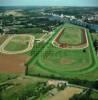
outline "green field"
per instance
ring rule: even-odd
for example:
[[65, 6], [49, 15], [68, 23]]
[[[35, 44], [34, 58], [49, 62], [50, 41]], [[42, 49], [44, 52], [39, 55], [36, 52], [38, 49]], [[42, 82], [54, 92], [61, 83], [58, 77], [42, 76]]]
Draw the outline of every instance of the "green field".
[[61, 43], [74, 44], [80, 44], [82, 40], [80, 39], [82, 39], [82, 35], [80, 27], [79, 27], [75, 25], [66, 24], [64, 30], [64, 31], [59, 39], [60, 44]]
[[8, 51], [18, 51], [26, 49], [28, 45], [28, 43], [24, 43], [14, 42], [9, 42], [5, 48], [4, 49]]
[[21, 42], [25, 41], [29, 41], [30, 37], [28, 36], [16, 36], [12, 38], [12, 41], [20, 41], [18, 42], [22, 41]]
[[30, 37], [24, 37], [26, 36], [21, 37], [20, 35], [20, 37], [18, 36], [14, 37], [13, 37], [11, 41], [10, 39], [10, 42], [6, 45], [4, 49], [7, 51], [18, 51], [26, 49], [28, 46]]
[[84, 54], [83, 50], [73, 50], [75, 51], [71, 50], [70, 51], [68, 50], [60, 49], [55, 47], [49, 46], [49, 49], [48, 49], [39, 57], [38, 61], [41, 66], [46, 68], [47, 70], [51, 70], [55, 72], [62, 73], [68, 72], [71, 71], [75, 72], [73, 71], [78, 71], [86, 68], [91, 67], [92, 63], [93, 63], [89, 48], [85, 49], [86, 51]]
[[[92, 42], [91, 37], [89, 33], [90, 32], [87, 32], [89, 43], [89, 47], [84, 50], [86, 51], [84, 53], [83, 51], [84, 49], [78, 50], [66, 50], [55, 47], [51, 44], [51, 42], [53, 39], [52, 37], [51, 40], [49, 42], [42, 51], [33, 61], [32, 59], [30, 63], [29, 61], [28, 68], [29, 68], [28, 70], [28, 74], [39, 74], [47, 76], [55, 75], [54, 76], [71, 77], [81, 77], [81, 74], [86, 75], [86, 73], [89, 73], [96, 69], [97, 65], [96, 66], [97, 62], [96, 57]], [[55, 34], [54, 37], [56, 36], [57, 32], [56, 30], [54, 33]], [[65, 24], [64, 28], [66, 26]], [[68, 25], [69, 27], [69, 24]], [[72, 25], [71, 26], [72, 28]]]

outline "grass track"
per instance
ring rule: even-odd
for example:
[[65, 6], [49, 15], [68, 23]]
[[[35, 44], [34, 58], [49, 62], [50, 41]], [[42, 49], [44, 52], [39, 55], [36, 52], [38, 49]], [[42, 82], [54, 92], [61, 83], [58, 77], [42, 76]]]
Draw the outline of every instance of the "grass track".
[[[45, 47], [37, 58], [37, 59], [35, 63], [33, 62], [32, 64], [32, 61], [29, 67], [29, 72], [30, 70], [29, 74], [36, 73], [34, 74], [39, 73], [43, 75], [48, 75], [46, 76], [52, 75], [66, 77], [72, 77], [73, 74], [73, 77], [77, 77], [80, 76], [81, 78], [81, 74], [84, 74], [89, 73], [93, 71], [97, 68], [98, 63], [97, 62], [95, 51], [93, 47], [93, 45], [91, 37], [89, 32], [87, 32], [88, 40], [90, 45], [89, 46], [89, 51], [91, 58], [92, 61], [89, 60], [89, 62], [92, 62], [87, 66], [85, 66], [85, 68], [79, 70], [79, 69], [75, 71], [76, 70], [72, 71], [71, 70], [69, 71], [63, 72], [58, 69], [57, 71], [55, 67], [53, 70], [53, 66], [51, 70], [48, 65], [47, 67], [45, 64], [41, 59], [42, 53], [44, 54], [47, 49], [49, 49], [49, 47], [51, 44], [50, 43], [45, 46], [47, 47]], [[77, 54], [76, 56], [78, 56]]]

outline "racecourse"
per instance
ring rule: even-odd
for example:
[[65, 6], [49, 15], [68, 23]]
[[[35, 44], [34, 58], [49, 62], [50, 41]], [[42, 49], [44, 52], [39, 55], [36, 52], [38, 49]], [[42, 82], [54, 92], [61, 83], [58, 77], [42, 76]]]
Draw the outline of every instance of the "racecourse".
[[[19, 54], [24, 53], [30, 51], [31, 57], [32, 55], [31, 59], [24, 65], [28, 66], [28, 74], [34, 74], [57, 75], [65, 76], [68, 75], [77, 75], [89, 72], [93, 70], [98, 66], [96, 66], [97, 62], [96, 59], [95, 52], [93, 49], [92, 41], [91, 38], [90, 34], [87, 30], [82, 27], [76, 26], [71, 24], [65, 25], [65, 24], [60, 26], [50, 34], [46, 35], [48, 34], [43, 35], [43, 37], [38, 41], [40, 41], [40, 45], [42, 45], [42, 47], [40, 50], [40, 46], [36, 48], [33, 48], [34, 44], [35, 37], [31, 35], [23, 34], [19, 35], [15, 35], [8, 37], [0, 47], [0, 52], [6, 54]], [[20, 45], [28, 42], [26, 49], [24, 46], [23, 49], [23, 50], [17, 50], [18, 44], [16, 44], [16, 47], [12, 46], [11, 42], [16, 42]], [[62, 38], [61, 40], [64, 40], [64, 44], [68, 43], [66, 47], [60, 46], [60, 44], [58, 44], [63, 42], [57, 41], [56, 42], [57, 38], [59, 39]], [[69, 29], [70, 36], [69, 37], [65, 37], [69, 35], [68, 32], [66, 35], [66, 31], [63, 33], [64, 28], [66, 28], [68, 27], [67, 31], [67, 33]], [[25, 40], [24, 38], [22, 42], [22, 37], [25, 37]], [[74, 44], [73, 42], [75, 39], [76, 43]], [[70, 28], [75, 30], [71, 30], [70, 32]], [[83, 29], [83, 34], [81, 30], [81, 29]], [[71, 37], [71, 34], [75, 36]], [[76, 31], [78, 32], [76, 33], [75, 33]], [[60, 37], [61, 34], [62, 37]], [[38, 51], [39, 48], [40, 51]], [[68, 38], [67, 40], [65, 39]], [[11, 48], [13, 47], [14, 49]], [[18, 48], [21, 49], [22, 49], [22, 48]], [[78, 31], [76, 30], [78, 29]], [[74, 39], [72, 38], [74, 37]], [[72, 43], [71, 41], [72, 39]], [[58, 37], [59, 36], [59, 38]]]
[[[6, 39], [2, 45], [0, 47], [0, 52], [6, 54], [19, 54], [24, 53], [31, 50], [33, 48], [35, 37], [31, 35], [23, 34], [19, 34], [21, 35], [12, 35]], [[28, 37], [29, 39], [29, 43], [26, 49], [21, 50], [17, 50], [15, 51], [16, 50], [12, 51], [8, 50], [5, 49], [7, 45], [9, 45], [12, 39], [13, 41], [13, 38], [16, 38], [19, 37], [21, 39], [21, 37]], [[19, 41], [18, 44], [20, 45]], [[12, 47], [11, 47], [9, 48], [14, 48]], [[17, 42], [17, 41], [16, 40], [16, 42]], [[24, 42], [25, 41], [23, 41], [23, 42]], [[21, 42], [22, 42], [22, 41], [21, 41]]]
[[[74, 32], [76, 31], [70, 31], [70, 27], [66, 27], [69, 29], [69, 32], [66, 33], [66, 30], [64, 33], [65, 27], [64, 25], [64, 28], [59, 31], [61, 32], [58, 32], [58, 33], [54, 39], [53, 38], [52, 45], [58, 48], [69, 50], [75, 50], [84, 49], [88, 47], [89, 46], [87, 34], [86, 29], [80, 29], [81, 30], [80, 33]], [[61, 39], [63, 38], [63, 42], [64, 41], [64, 37], [66, 42], [65, 43], [61, 43], [60, 40]], [[70, 44], [70, 42], [68, 41], [73, 41], [71, 42], [73, 44]], [[70, 34], [70, 36], [69, 36], [65, 34]], [[76, 42], [74, 45], [74, 40]], [[78, 31], [79, 32], [79, 28]], [[72, 33], [72, 37], [71, 35]], [[79, 36], [79, 40], [78, 38]], [[81, 43], [80, 41], [81, 39]], [[73, 34], [74, 33], [76, 34]], [[64, 34], [66, 35], [63, 35]], [[79, 35], [80, 34], [80, 37]]]
[[[96, 61], [95, 53], [93, 49], [92, 42], [90, 35], [90, 34], [85, 28], [85, 39], [82, 39], [87, 41], [85, 42], [86, 41], [82, 41], [82, 43], [79, 43], [83, 45], [79, 47], [73, 45], [74, 48], [60, 48], [60, 47], [56, 45], [56, 47], [53, 43], [53, 42], [63, 29], [64, 29], [65, 25], [61, 27], [58, 31], [56, 30], [54, 31], [51, 39], [50, 40], [41, 51], [35, 58], [34, 60], [33, 58], [26, 64], [29, 66], [28, 73], [31, 74], [35, 74], [33, 73], [37, 74], [46, 75], [48, 76], [51, 75], [51, 74], [56, 76], [59, 75], [63, 76], [64, 78], [67, 74], [68, 76], [72, 75], [76, 75], [77, 77], [77, 75], [89, 72], [95, 69], [96, 69], [97, 66], [95, 65], [97, 64]], [[80, 28], [81, 30], [81, 27]], [[71, 38], [72, 40], [72, 37]]]

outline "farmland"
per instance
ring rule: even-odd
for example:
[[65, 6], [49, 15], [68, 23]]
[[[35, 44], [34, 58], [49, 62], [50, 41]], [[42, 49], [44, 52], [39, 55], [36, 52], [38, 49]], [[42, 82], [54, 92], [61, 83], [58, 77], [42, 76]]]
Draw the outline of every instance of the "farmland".
[[[27, 56], [22, 54], [23, 55], [11, 55], [1, 54], [0, 52], [0, 72], [5, 73], [24, 73], [25, 71], [25, 67], [24, 63], [30, 58], [28, 57]], [[4, 59], [4, 60], [3, 61], [3, 59]]]

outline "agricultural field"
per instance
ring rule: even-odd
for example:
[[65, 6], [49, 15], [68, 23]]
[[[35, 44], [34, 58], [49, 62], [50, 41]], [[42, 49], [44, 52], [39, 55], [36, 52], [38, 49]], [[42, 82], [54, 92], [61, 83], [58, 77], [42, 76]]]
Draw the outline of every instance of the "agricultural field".
[[25, 65], [26, 61], [27, 61], [31, 58], [29, 56], [21, 54], [19, 55], [20, 54], [13, 55], [1, 54], [0, 52], [0, 73], [15, 73], [16, 74], [17, 73], [22, 74], [20, 73], [24, 74], [25, 72]]

